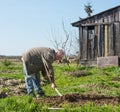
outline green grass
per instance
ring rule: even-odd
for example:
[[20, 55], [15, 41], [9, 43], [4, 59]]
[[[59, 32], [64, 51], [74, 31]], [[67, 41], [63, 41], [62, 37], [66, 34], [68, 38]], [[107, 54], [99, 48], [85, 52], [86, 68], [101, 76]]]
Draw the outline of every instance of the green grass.
[[22, 96], [17, 97], [15, 96], [11, 96], [13, 97], [9, 97], [5, 99], [1, 99], [0, 106], [0, 111], [3, 112], [36, 112], [40, 111], [43, 105], [41, 104], [42, 105], [38, 105], [33, 101], [32, 97], [24, 96], [20, 97]]
[[[48, 106], [46, 106], [43, 104], [36, 104], [31, 97], [26, 96], [22, 96], [21, 98], [21, 96], [17, 97], [13, 96], [15, 97], [10, 97], [5, 99], [1, 99], [0, 106], [0, 111], [3, 112], [57, 112], [54, 110], [55, 111], [49, 110]], [[120, 106], [118, 105], [114, 106], [114, 109], [112, 105], [107, 105], [97, 106], [94, 104], [90, 102], [89, 103], [78, 107], [71, 106], [71, 108], [69, 105], [65, 104], [63, 109], [62, 107], [60, 111], [59, 109], [59, 112], [119, 112], [120, 110]]]
[[[74, 64], [70, 65], [70, 69], [67, 65], [59, 65], [54, 63], [53, 65], [54, 67], [55, 77], [55, 81], [57, 85], [58, 90], [64, 95], [69, 93], [73, 93], [88, 94], [92, 92], [93, 93], [97, 94], [101, 93], [106, 96], [119, 96], [120, 94], [120, 67], [109, 67], [101, 69], [99, 69], [96, 67], [90, 68], [92, 67], [85, 67], [79, 66], [81, 67], [77, 67]], [[11, 96], [11, 97], [0, 99], [0, 112], [49, 112], [52, 110], [48, 110], [49, 105], [40, 104], [42, 103], [36, 104], [33, 100], [33, 99], [27, 96]], [[61, 105], [65, 108], [61, 110], [58, 111], [65, 112], [119, 112], [120, 110], [120, 105], [106, 105], [98, 106], [90, 102], [88, 104], [79, 106], [79, 107], [67, 104]], [[0, 68], [0, 77], [4, 77], [16, 79], [23, 79], [24, 81], [24, 77], [22, 69], [22, 63], [11, 63], [10, 65], [6, 66], [1, 64], [3, 63], [0, 63], [1, 67]], [[46, 95], [50, 96], [54, 96], [58, 94], [52, 89], [50, 84], [47, 85], [42, 87], [46, 94]], [[69, 74], [73, 71], [77, 71], [79, 70], [83, 71], [87, 74], [85, 76], [75, 77]], [[14, 73], [9, 73], [5, 71], [14, 71]], [[6, 92], [6, 88], [2, 88], [5, 89]]]

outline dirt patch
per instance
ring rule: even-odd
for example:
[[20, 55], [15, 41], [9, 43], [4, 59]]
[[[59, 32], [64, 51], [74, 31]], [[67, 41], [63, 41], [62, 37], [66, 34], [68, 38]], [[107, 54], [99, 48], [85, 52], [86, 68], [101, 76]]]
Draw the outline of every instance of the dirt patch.
[[120, 78], [118, 76], [114, 76], [116, 77], [113, 77], [113, 81], [120, 81]]
[[109, 104], [116, 105], [120, 103], [120, 97], [107, 97], [102, 95], [98, 96], [100, 95], [89, 95], [73, 94], [67, 94], [65, 95], [60, 97], [60, 96], [49, 97], [42, 99], [35, 99], [35, 101], [36, 103], [43, 102], [43, 103], [55, 108], [55, 107], [59, 107], [59, 108], [63, 106], [65, 104], [69, 104], [73, 106], [78, 106], [83, 105], [89, 102], [93, 102], [95, 105], [99, 105], [100, 106], [105, 104]]
[[0, 78], [0, 98], [2, 98], [15, 95], [23, 95], [27, 93], [25, 86], [25, 82], [20, 79], [21, 80], [12, 79], [4, 78]]
[[[55, 107], [60, 108], [64, 106], [65, 104], [69, 104], [73, 106], [79, 105], [77, 106], [83, 105], [89, 102], [92, 102], [97, 105], [101, 105], [108, 104], [115, 105], [120, 104], [120, 97], [107, 97], [103, 95], [97, 95], [91, 94], [85, 95], [73, 93], [74, 94], [66, 94], [60, 97], [61, 96], [48, 96], [43, 98], [37, 99], [35, 97], [34, 101], [38, 104], [42, 102], [43, 104], [48, 105], [51, 107]], [[21, 80], [10, 79], [4, 78], [0, 78], [0, 98], [4, 98], [9, 96], [18, 95], [23, 95], [27, 94], [25, 84], [25, 82]]]
[[74, 77], [78, 77], [90, 75], [91, 74], [84, 70], [79, 70], [77, 71], [65, 72], [66, 75], [69, 75]]
[[12, 74], [21, 73], [21, 71], [19, 70], [0, 70], [0, 74]]

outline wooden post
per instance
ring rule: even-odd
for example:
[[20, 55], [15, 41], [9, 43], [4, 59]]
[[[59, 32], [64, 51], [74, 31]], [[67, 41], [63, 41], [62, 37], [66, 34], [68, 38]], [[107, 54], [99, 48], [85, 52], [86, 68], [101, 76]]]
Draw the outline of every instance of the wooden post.
[[112, 22], [110, 25], [109, 23], [109, 34], [108, 32], [109, 39], [108, 50], [108, 54], [109, 56], [113, 56], [114, 54], [114, 27], [113, 29], [114, 26]]
[[83, 36], [82, 31], [82, 27], [79, 27], [79, 48], [80, 58], [82, 55], [82, 47], [83, 41], [82, 43]]
[[104, 25], [100, 25], [100, 56], [104, 56]]
[[98, 44], [98, 34], [97, 36], [98, 32], [98, 26], [97, 24], [94, 28], [95, 32], [94, 43], [94, 58], [96, 61], [98, 54], [98, 46], [97, 48]]
[[98, 58], [100, 55], [100, 25], [98, 25], [98, 36], [97, 34], [98, 38], [98, 45], [97, 43], [98, 49]]
[[118, 55], [120, 52], [120, 23], [118, 22], [116, 23], [114, 23], [114, 30], [115, 34], [113, 35], [115, 35], [114, 39], [115, 37], [115, 43], [114, 41], [115, 45], [115, 50], [114, 48], [115, 52], [115, 55]]
[[104, 36], [104, 52], [105, 50], [104, 55], [105, 57], [108, 56], [108, 26], [106, 25], [105, 24], [104, 33], [105, 31]]

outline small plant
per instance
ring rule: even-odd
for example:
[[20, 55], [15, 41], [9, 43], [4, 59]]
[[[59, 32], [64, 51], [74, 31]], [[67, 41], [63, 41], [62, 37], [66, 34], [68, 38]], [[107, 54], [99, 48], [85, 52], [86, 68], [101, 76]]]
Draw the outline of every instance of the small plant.
[[9, 60], [5, 59], [2, 63], [4, 66], [8, 66], [12, 64], [11, 63]]
[[10, 90], [8, 88], [4, 87], [0, 90], [3, 92], [6, 93]]
[[86, 4], [84, 9], [85, 11], [88, 15], [89, 18], [91, 15], [92, 12], [93, 14], [92, 6], [89, 2], [87, 5]]

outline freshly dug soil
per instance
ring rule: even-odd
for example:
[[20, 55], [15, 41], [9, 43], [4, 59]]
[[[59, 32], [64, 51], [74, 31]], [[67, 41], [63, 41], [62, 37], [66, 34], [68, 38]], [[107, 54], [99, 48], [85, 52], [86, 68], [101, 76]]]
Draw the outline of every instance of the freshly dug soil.
[[47, 97], [43, 99], [35, 99], [35, 101], [36, 103], [43, 102], [43, 103], [55, 108], [55, 107], [59, 108], [63, 105], [66, 104], [68, 104], [76, 106], [76, 105], [78, 106], [86, 104], [89, 102], [93, 102], [95, 105], [99, 105], [100, 106], [105, 104], [109, 104], [114, 105], [120, 104], [120, 97], [109, 97], [94, 95], [89, 95], [73, 94], [65, 94], [67, 95], [59, 96]]
[[[35, 98], [34, 100], [37, 104], [42, 102], [43, 104], [48, 105], [51, 107], [55, 107], [59, 108], [63, 106], [65, 104], [69, 104], [74, 106], [79, 105], [83, 105], [89, 102], [92, 102], [97, 105], [101, 105], [108, 104], [115, 105], [120, 104], [120, 97], [107, 97], [103, 95], [96, 95], [90, 94], [86, 95], [75, 93], [71, 94], [66, 94], [62, 96], [48, 96], [43, 98], [37, 99]], [[25, 82], [21, 80], [10, 79], [4, 78], [0, 78], [0, 98], [3, 98], [14, 95], [23, 95], [27, 94], [25, 86]], [[2, 87], [4, 87], [7, 89], [2, 89]]]

